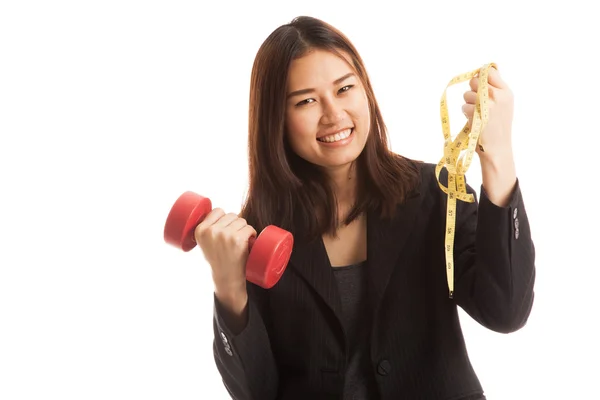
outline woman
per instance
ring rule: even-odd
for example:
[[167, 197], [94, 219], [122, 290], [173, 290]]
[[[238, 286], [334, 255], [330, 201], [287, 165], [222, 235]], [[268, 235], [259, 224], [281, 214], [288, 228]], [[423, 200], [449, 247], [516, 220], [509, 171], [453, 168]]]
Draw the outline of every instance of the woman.
[[[260, 47], [253, 67], [250, 92], [249, 138], [250, 189], [240, 217], [215, 208], [197, 228], [194, 235], [212, 269], [215, 287], [214, 350], [216, 365], [232, 398], [264, 400], [279, 399], [485, 399], [482, 388], [470, 362], [459, 323], [458, 306], [486, 328], [499, 332], [509, 333], [524, 327], [533, 303], [534, 249], [511, 150], [512, 94], [495, 69], [490, 70], [491, 105], [489, 121], [485, 130], [485, 152], [478, 150], [483, 175], [480, 203], [458, 203], [454, 251], [455, 289], [452, 300], [447, 295], [444, 244], [446, 196], [438, 186], [433, 164], [418, 162], [391, 152], [388, 148], [385, 126], [362, 60], [350, 41], [335, 28], [315, 18], [301, 17], [275, 30]], [[244, 267], [248, 252], [248, 239], [271, 223], [293, 232], [295, 242], [291, 259], [280, 281], [268, 291], [246, 281]], [[470, 119], [473, 115], [477, 82], [473, 79], [462, 110]]]

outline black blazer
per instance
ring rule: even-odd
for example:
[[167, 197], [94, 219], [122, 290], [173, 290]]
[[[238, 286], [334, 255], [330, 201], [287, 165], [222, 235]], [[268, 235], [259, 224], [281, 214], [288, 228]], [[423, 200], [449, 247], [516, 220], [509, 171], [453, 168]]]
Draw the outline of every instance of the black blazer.
[[[490, 202], [482, 187], [480, 200], [470, 204], [458, 201], [455, 242], [455, 291], [453, 300], [449, 298], [445, 266], [444, 242], [446, 195], [439, 187], [434, 172], [435, 165], [426, 163], [421, 166], [421, 185], [405, 203], [398, 207], [398, 216], [392, 221], [381, 220], [371, 212], [367, 217], [369, 284], [373, 316], [370, 356], [381, 399], [439, 400], [484, 399], [483, 390], [470, 362], [462, 335], [457, 307], [461, 308], [482, 325], [496, 332], [510, 333], [524, 326], [532, 308], [535, 276], [534, 249], [527, 216], [518, 180], [508, 207], [499, 207]], [[341, 399], [346, 359], [343, 328], [340, 321], [341, 305], [332, 270], [323, 242], [319, 239], [311, 243], [296, 242], [289, 264], [280, 281], [269, 291], [248, 283], [250, 321], [240, 334], [234, 335], [226, 326], [216, 299], [214, 311], [214, 357], [225, 386], [234, 399], [272, 400], [277, 399]], [[444, 170], [441, 180], [445, 183], [447, 178]], [[476, 194], [469, 185], [468, 192]]]

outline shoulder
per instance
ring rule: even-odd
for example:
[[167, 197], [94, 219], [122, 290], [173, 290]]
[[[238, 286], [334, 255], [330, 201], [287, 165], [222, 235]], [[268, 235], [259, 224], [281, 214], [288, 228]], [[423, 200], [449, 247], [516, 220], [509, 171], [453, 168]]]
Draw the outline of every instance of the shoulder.
[[[419, 167], [420, 183], [422, 188], [430, 187], [437, 180], [435, 174], [436, 164], [429, 162], [418, 162]], [[447, 179], [447, 175], [445, 169], [444, 170], [445, 179]]]
[[[410, 159], [403, 157], [411, 163], [413, 167], [417, 170], [419, 179], [415, 187], [415, 194], [418, 194], [422, 196], [428, 196], [433, 194], [437, 194], [436, 188], [439, 188], [438, 179], [436, 175], [436, 168], [437, 164], [429, 162], [412, 159]], [[447, 185], [447, 178], [448, 176], [447, 171], [444, 167], [440, 172], [439, 180], [442, 184]]]
[[[437, 163], [415, 160], [410, 160], [418, 172], [418, 181], [415, 186], [413, 193], [408, 197], [417, 199], [426, 209], [437, 209], [440, 207], [445, 208], [447, 199], [447, 195], [441, 187], [447, 187], [448, 183], [448, 172], [446, 168], [442, 168], [437, 172]], [[478, 195], [468, 183], [465, 176], [465, 182], [467, 186], [467, 192], [473, 194], [477, 200]], [[462, 201], [458, 206], [463, 207]]]
[[[439, 176], [436, 174], [437, 164], [429, 162], [417, 162], [419, 167], [420, 189], [419, 187], [421, 193], [427, 195], [438, 195], [441, 191], [440, 184], [447, 187], [448, 181], [448, 172], [446, 168], [441, 168], [439, 172]], [[467, 185], [467, 190], [473, 194], [473, 188], [470, 187], [467, 181], [467, 177], [465, 176], [465, 181]]]

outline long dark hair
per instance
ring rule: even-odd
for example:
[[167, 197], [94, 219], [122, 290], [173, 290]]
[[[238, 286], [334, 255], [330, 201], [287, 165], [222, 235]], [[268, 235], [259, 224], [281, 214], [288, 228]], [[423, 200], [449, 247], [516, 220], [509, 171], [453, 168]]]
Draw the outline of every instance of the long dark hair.
[[287, 80], [290, 63], [313, 49], [327, 50], [341, 56], [341, 51], [349, 56], [356, 74], [362, 82], [367, 94], [371, 118], [369, 135], [365, 147], [356, 162], [359, 189], [356, 203], [344, 220], [347, 225], [362, 213], [371, 210], [378, 211], [382, 217], [392, 217], [398, 204], [403, 202], [410, 191], [417, 185], [419, 170], [416, 162], [389, 151], [387, 131], [368, 76], [360, 55], [347, 37], [334, 27], [316, 18], [300, 16], [274, 30], [259, 48], [252, 68], [249, 104], [249, 190], [240, 215], [259, 232], [266, 226], [272, 224], [291, 231], [297, 239], [311, 240], [325, 233], [336, 234], [338, 226], [338, 220], [336, 200], [331, 184], [318, 166], [312, 165], [295, 154], [287, 142], [285, 132], [285, 119]]

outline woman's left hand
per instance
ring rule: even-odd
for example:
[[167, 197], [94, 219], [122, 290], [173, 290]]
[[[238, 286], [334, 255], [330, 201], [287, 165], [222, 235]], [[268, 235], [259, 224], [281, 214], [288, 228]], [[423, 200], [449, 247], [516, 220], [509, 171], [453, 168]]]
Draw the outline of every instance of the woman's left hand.
[[[484, 149], [482, 151], [477, 145], [476, 150], [479, 157], [482, 171], [482, 183], [491, 202], [501, 207], [507, 205], [516, 182], [516, 172], [512, 148], [513, 94], [511, 90], [501, 77], [498, 71], [493, 67], [489, 69], [488, 88], [489, 96], [488, 107], [489, 111], [487, 123], [480, 135], [480, 142]], [[467, 91], [464, 95], [465, 103], [462, 108], [468, 119], [469, 128], [471, 128], [479, 86], [478, 77], [474, 77], [470, 82], [471, 91]]]
[[[508, 86], [502, 79], [499, 72], [496, 68], [492, 67], [488, 69], [488, 86], [489, 98], [488, 102], [489, 118], [487, 123], [480, 135], [480, 141], [484, 148], [483, 152], [477, 145], [477, 152], [480, 158], [493, 157], [499, 157], [510, 154], [512, 150], [512, 144], [511, 140], [514, 102], [513, 94], [511, 90]], [[465, 103], [462, 107], [462, 111], [468, 119], [469, 128], [472, 124], [479, 85], [479, 78], [478, 76], [471, 79], [469, 83], [471, 90], [464, 93], [464, 97]]]

